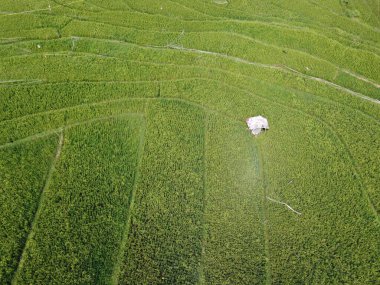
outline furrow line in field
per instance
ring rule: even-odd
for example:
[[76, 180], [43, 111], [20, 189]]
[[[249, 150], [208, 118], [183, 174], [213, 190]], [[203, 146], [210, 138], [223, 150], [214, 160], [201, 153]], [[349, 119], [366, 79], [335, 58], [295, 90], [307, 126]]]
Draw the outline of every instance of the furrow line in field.
[[373, 214], [377, 223], [380, 223], [379, 214], [373, 203], [367, 190], [368, 188], [367, 184], [365, 183], [362, 175], [357, 164], [357, 162], [353, 156], [346, 142], [341, 136], [341, 135], [336, 132], [332, 125], [322, 120], [320, 120], [323, 124], [327, 126], [330, 131], [337, 139], [341, 144], [345, 150], [352, 165], [354, 172], [355, 176], [359, 177], [358, 178], [359, 183], [361, 187], [361, 191], [367, 204], [368, 204], [370, 212]]
[[[1, 46], [9, 46], [16, 45], [22, 43], [26, 43], [36, 41], [43, 41], [58, 40], [60, 39], [57, 33], [57, 37], [52, 37], [47, 39], [43, 39], [35, 37], [29, 37], [31, 38], [25, 37], [20, 37], [14, 40], [9, 41], [8, 42], [6, 38], [0, 38], [0, 47]], [[39, 28], [35, 29], [30, 29], [26, 31], [37, 31], [46, 28]], [[6, 57], [0, 57], [0, 59], [4, 58], [8, 58]], [[3, 39], [3, 42], [1, 42], [2, 41]]]
[[[48, 37], [44, 36], [42, 39], [42, 35], [40, 38], [29, 38], [26, 36], [17, 38], [20, 40], [16, 41], [2, 43], [0, 45], [6, 46], [4, 45], [11, 45], [16, 44], [22, 42], [26, 42], [36, 40], [36, 41], [38, 40], [45, 41], [55, 39], [59, 39], [58, 35], [55, 37]], [[23, 31], [34, 31], [47, 30], [51, 29], [52, 30], [56, 30], [56, 27], [39, 27], [41, 28], [37, 28], [23, 29]], [[8, 38], [4, 38], [2, 39], [6, 39]], [[0, 39], [1, 41], [1, 37]]]
[[136, 166], [136, 170], [131, 193], [129, 199], [129, 203], [127, 221], [123, 231], [122, 240], [120, 245], [119, 254], [116, 262], [114, 266], [111, 281], [112, 279], [112, 284], [118, 284], [123, 270], [122, 271], [123, 262], [125, 259], [126, 250], [128, 247], [129, 232], [131, 227], [132, 221], [132, 216], [134, 212], [134, 203], [137, 190], [137, 183], [140, 178], [140, 171], [144, 150], [145, 144], [146, 126], [146, 122], [145, 117], [142, 126], [142, 130], [140, 130], [140, 134], [138, 152], [138, 161]]
[[5, 85], [11, 83], [38, 83], [43, 82], [43, 80], [37, 79], [17, 79], [13, 80], [0, 80], [0, 84], [4, 84]]
[[33, 232], [35, 229], [35, 225], [38, 218], [41, 214], [41, 208], [44, 201], [44, 195], [48, 190], [50, 183], [52, 177], [57, 163], [60, 157], [62, 149], [64, 142], [64, 131], [61, 127], [59, 137], [56, 150], [54, 157], [52, 159], [51, 166], [47, 175], [46, 179], [45, 184], [41, 192], [37, 209], [31, 224], [30, 230], [27, 237], [18, 263], [17, 268], [12, 279], [12, 284], [16, 284], [16, 280], [25, 260], [26, 250], [30, 241], [33, 236]]
[[203, 153], [202, 157], [203, 169], [203, 203], [202, 226], [201, 250], [200, 262], [198, 270], [198, 280], [197, 285], [204, 285], [206, 284], [204, 268], [205, 260], [204, 262], [206, 252], [205, 245], [206, 240], [208, 232], [207, 231], [206, 212], [207, 202], [207, 181], [206, 183], [207, 175], [207, 160], [206, 155], [207, 149], [208, 117], [208, 113], [206, 109], [204, 113], [203, 146]]
[[62, 38], [61, 34], [63, 29], [70, 24], [73, 20], [72, 18], [68, 18], [70, 19], [61, 26], [57, 28], [58, 36], [60, 38]]
[[49, 130], [32, 135], [9, 143], [6, 143], [2, 145], [0, 145], [0, 150], [3, 149], [17, 145], [27, 142], [35, 140], [49, 136], [53, 134], [57, 134], [63, 128], [55, 128], [57, 129]]
[[370, 84], [376, 87], [376, 88], [380, 88], [380, 84], [377, 83], [372, 81], [361, 75], [356, 74], [351, 71], [345, 69], [341, 69], [342, 72], [349, 74], [349, 75], [354, 77], [360, 80]]
[[266, 201], [267, 193], [267, 185], [265, 173], [265, 164], [263, 156], [263, 149], [260, 143], [258, 144], [259, 160], [259, 165], [260, 169], [259, 171], [261, 178], [263, 190], [263, 195], [262, 199], [263, 207], [262, 213], [263, 219], [264, 243], [265, 261], [265, 285], [271, 285], [272, 281], [271, 280], [271, 271], [270, 260], [269, 237], [268, 225], [267, 204], [267, 199]]
[[[0, 38], [0, 44], [3, 45], [10, 45], [21, 40], [25, 40], [25, 38], [23, 37], [13, 37], [11, 38]], [[1, 42], [2, 41], [4, 42]]]

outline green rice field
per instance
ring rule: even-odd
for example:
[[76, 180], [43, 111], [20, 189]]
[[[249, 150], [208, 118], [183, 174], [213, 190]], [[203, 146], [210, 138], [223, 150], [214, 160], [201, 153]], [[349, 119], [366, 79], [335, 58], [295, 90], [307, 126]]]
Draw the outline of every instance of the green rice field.
[[[125, 284], [263, 285], [334, 284], [380, 285], [380, 0], [191, 0], [0, 0], [0, 284]], [[247, 128], [246, 119], [258, 115], [268, 118], [270, 129], [254, 137]]]

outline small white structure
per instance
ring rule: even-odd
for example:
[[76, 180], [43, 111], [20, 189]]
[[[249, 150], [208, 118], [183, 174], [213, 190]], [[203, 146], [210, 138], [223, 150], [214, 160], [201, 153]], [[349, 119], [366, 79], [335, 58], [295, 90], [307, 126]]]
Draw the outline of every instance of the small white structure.
[[269, 128], [268, 120], [265, 118], [261, 116], [254, 116], [256, 117], [251, 117], [246, 120], [248, 127], [252, 133], [252, 134], [256, 136], [257, 135], [263, 130], [268, 130]]

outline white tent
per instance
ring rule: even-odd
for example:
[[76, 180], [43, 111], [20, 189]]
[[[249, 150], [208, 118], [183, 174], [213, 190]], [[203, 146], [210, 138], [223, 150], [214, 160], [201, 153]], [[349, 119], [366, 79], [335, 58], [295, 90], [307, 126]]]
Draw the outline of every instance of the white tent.
[[255, 136], [259, 134], [262, 130], [266, 130], [270, 128], [269, 127], [268, 120], [265, 118], [261, 116], [254, 116], [256, 117], [251, 117], [246, 120], [246, 122], [250, 130]]

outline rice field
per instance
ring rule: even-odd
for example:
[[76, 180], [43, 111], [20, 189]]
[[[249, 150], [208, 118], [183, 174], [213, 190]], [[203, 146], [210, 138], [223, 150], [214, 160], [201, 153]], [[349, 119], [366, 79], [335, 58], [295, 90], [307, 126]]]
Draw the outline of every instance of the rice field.
[[[177, 0], [111, 1], [89, 0], [1, 0], [0, 10], [0, 284], [192, 284], [196, 285], [221, 284], [380, 284], [380, 3], [374, 0], [314, 1]], [[269, 120], [270, 130], [254, 138], [244, 120], [258, 114]]]

